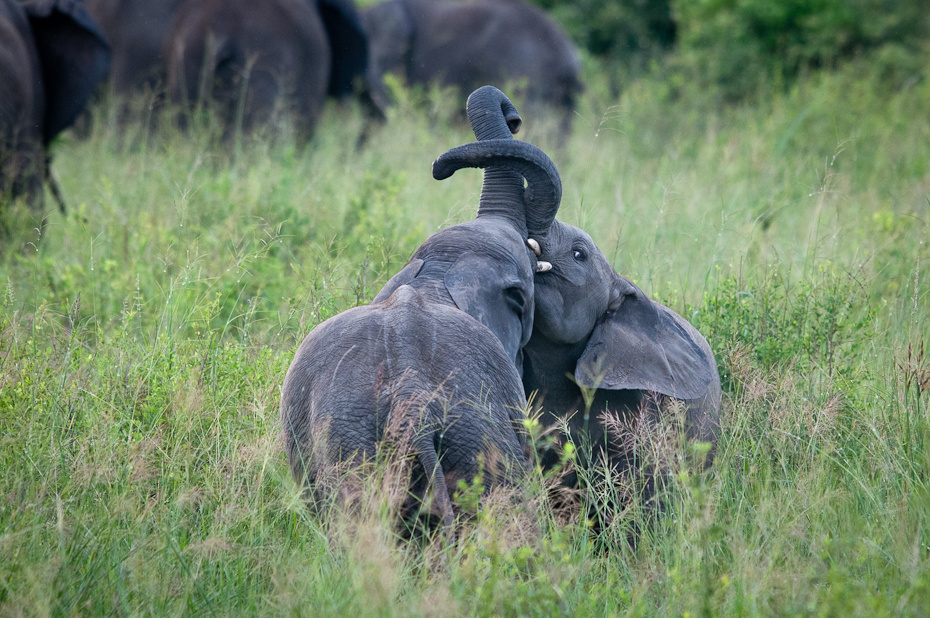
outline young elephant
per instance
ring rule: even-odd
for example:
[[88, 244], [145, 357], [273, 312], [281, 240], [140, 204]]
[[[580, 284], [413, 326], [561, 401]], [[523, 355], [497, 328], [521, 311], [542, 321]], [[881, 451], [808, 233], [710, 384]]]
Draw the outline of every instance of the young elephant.
[[[535, 391], [543, 404], [545, 425], [555, 427], [557, 417], [569, 416], [568, 426], [575, 442], [590, 442], [593, 460], [621, 472], [632, 464], [632, 453], [605, 431], [604, 414], [609, 412], [628, 422], [642, 410], [656, 422], [667, 397], [682, 401], [685, 411], [684, 424], [688, 439], [716, 444], [719, 428], [720, 382], [713, 354], [705, 338], [684, 319], [665, 306], [651, 300], [634, 284], [617, 274], [588, 234], [576, 227], [558, 221], [540, 238], [541, 258], [551, 263], [552, 268], [535, 276], [535, 325], [531, 341], [526, 345], [523, 379], [527, 395]], [[544, 467], [556, 464], [559, 453], [548, 452], [543, 455]], [[595, 389], [587, 412], [582, 388]], [[565, 481], [569, 486], [578, 484], [573, 473]]]
[[[392, 433], [405, 433], [413, 459], [412, 494], [423, 499], [432, 480], [434, 502], [446, 528], [454, 518], [449, 492], [457, 479], [474, 479], [484, 461], [485, 488], [508, 480], [511, 467], [518, 474], [526, 464], [525, 439], [521, 425], [526, 404], [518, 369], [522, 360], [520, 350], [530, 338], [533, 321], [533, 275], [538, 263], [526, 244], [528, 209], [541, 214], [536, 229], [545, 229], [553, 221], [560, 199], [560, 180], [549, 158], [533, 146], [510, 138], [521, 120], [509, 100], [498, 90], [486, 86], [469, 96], [468, 113], [474, 124], [488, 127], [493, 139], [456, 148], [438, 158], [433, 167], [434, 178], [443, 179], [465, 166], [488, 168], [476, 220], [449, 227], [433, 235], [418, 249], [410, 263], [389, 282], [371, 305], [349, 309], [313, 329], [302, 343], [288, 371], [282, 390], [281, 413], [286, 453], [295, 479], [318, 494], [328, 468], [343, 462], [354, 464], [374, 457], [379, 445]], [[523, 178], [530, 185], [524, 195]]]

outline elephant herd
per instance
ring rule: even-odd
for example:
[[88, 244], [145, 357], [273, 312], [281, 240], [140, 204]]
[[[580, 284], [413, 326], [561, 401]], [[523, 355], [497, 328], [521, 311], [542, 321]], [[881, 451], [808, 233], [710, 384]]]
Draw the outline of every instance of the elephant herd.
[[[498, 89], [484, 85], [469, 96], [466, 112], [479, 141], [449, 150], [433, 163], [433, 177], [441, 181], [461, 168], [485, 168], [476, 220], [448, 227], [427, 239], [404, 268], [389, 280], [371, 304], [350, 309], [316, 326], [302, 342], [286, 374], [280, 405], [285, 450], [294, 478], [316, 502], [328, 500], [340, 469], [364, 467], [387, 451], [410, 456], [409, 497], [400, 514], [407, 519], [425, 502], [432, 506], [425, 512], [451, 534], [454, 519], [453, 492], [460, 482], [481, 478], [483, 490], [516, 483], [531, 465], [526, 418], [528, 393], [542, 406], [542, 423], [558, 435], [558, 444], [585, 444], [591, 448], [576, 463], [597, 475], [624, 474], [637, 464], [634, 451], [610, 428], [612, 420], [662, 423], [673, 409], [681, 410], [687, 439], [716, 444], [721, 390], [715, 359], [705, 339], [685, 320], [616, 273], [585, 231], [554, 219], [561, 199], [561, 181], [552, 160], [535, 146], [511, 139], [522, 121], [511, 101]], [[547, 469], [559, 465], [558, 447], [541, 453], [540, 462]], [[564, 476], [565, 485], [579, 486], [576, 475]], [[352, 495], [341, 486], [336, 496]]]
[[370, 118], [383, 119], [390, 100], [382, 76], [393, 72], [409, 84], [455, 86], [465, 94], [486, 83], [513, 83], [522, 89], [526, 103], [556, 108], [566, 131], [577, 94], [581, 91], [579, 56], [566, 33], [537, 8], [521, 0], [389, 0], [361, 11], [349, 0], [7, 0], [0, 0], [0, 200], [22, 195], [32, 202], [41, 202], [50, 139], [73, 123], [108, 74], [115, 94], [123, 96], [141, 92], [169, 99], [182, 109], [209, 105], [227, 128], [247, 132], [288, 117], [301, 138], [310, 138], [327, 98], [357, 98]]
[[[357, 97], [373, 115], [388, 105], [382, 74], [395, 71], [411, 84], [441, 83], [472, 91], [465, 110], [478, 141], [448, 150], [433, 163], [433, 177], [441, 181], [462, 168], [484, 168], [484, 182], [475, 220], [449, 227], [429, 237], [369, 305], [350, 309], [315, 327], [301, 344], [285, 377], [280, 406], [285, 450], [294, 478], [321, 499], [334, 470], [376, 459], [386, 446], [411, 455], [407, 514], [416, 513], [424, 501], [449, 532], [455, 516], [453, 493], [459, 482], [481, 478], [484, 490], [517, 482], [533, 460], [527, 436], [527, 397], [542, 409], [542, 424], [553, 431], [557, 444], [585, 443], [591, 446], [576, 466], [610, 476], [636, 467], [635, 453], [609, 429], [613, 420], [662, 423], [670, 408], [682, 410], [687, 438], [715, 445], [721, 392], [716, 363], [706, 340], [685, 320], [619, 275], [584, 231], [556, 220], [562, 185], [554, 163], [539, 148], [513, 138], [523, 120], [504, 93], [482, 83], [514, 83], [531, 109], [552, 106], [568, 117], [581, 86], [577, 53], [565, 34], [539, 10], [520, 0], [388, 0], [359, 13], [350, 0], [91, 0], [9, 0], [0, 0], [0, 202], [19, 194], [40, 205], [50, 140], [73, 123], [108, 74], [117, 93], [148, 89], [187, 107], [209, 100], [217, 112], [246, 131], [287, 114], [301, 133], [309, 137], [327, 98]], [[558, 447], [539, 454], [545, 469], [560, 465]], [[575, 487], [583, 481], [570, 474], [562, 482]]]

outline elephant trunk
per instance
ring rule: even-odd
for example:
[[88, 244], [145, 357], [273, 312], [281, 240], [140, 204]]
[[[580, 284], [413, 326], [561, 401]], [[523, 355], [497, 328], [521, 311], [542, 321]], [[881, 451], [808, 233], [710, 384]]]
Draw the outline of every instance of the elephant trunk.
[[[492, 86], [484, 86], [474, 91], [467, 99], [466, 110], [472, 129], [479, 140], [513, 140], [511, 134], [519, 131], [522, 120], [515, 106], [503, 92]], [[485, 169], [481, 195], [479, 203], [478, 216], [497, 215], [516, 221], [515, 213], [523, 211], [524, 189], [523, 179], [519, 173], [512, 169], [493, 164]], [[525, 224], [521, 224], [517, 227], [522, 230]]]
[[[520, 185], [520, 197], [507, 200], [507, 196], [502, 196], [502, 202], [511, 203], [510, 208], [495, 210], [494, 213], [507, 218], [521, 231], [526, 230], [530, 236], [539, 235], [549, 229], [556, 215], [561, 200], [561, 182], [557, 169], [549, 157], [538, 148], [525, 142], [516, 141], [509, 137], [505, 139], [489, 139], [453, 148], [436, 159], [433, 164], [433, 177], [438, 180], [448, 178], [456, 171], [463, 168], [485, 168], [485, 185], [482, 192], [482, 202], [488, 189], [487, 180], [488, 172], [502, 170], [516, 176]], [[520, 199], [521, 203], [517, 208], [512, 203], [513, 199]], [[524, 177], [528, 184], [524, 195], [522, 186]], [[479, 215], [491, 213], [479, 210]]]
[[474, 91], [468, 98], [466, 105], [466, 111], [469, 121], [478, 140], [503, 139], [511, 139], [511, 133], [516, 135], [522, 124], [522, 120], [515, 106], [503, 92], [492, 86], [484, 86]]

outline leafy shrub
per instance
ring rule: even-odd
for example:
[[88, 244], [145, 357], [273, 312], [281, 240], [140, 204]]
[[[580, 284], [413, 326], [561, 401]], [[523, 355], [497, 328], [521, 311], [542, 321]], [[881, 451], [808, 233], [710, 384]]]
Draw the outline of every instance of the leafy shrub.
[[[836, 362], [838, 358], [854, 359], [869, 340], [865, 332], [874, 315], [862, 295], [861, 287], [851, 276], [834, 273], [824, 266], [820, 277], [792, 283], [788, 275], [772, 270], [761, 284], [742, 282], [733, 276], [723, 280], [714, 292], [705, 299], [704, 307], [697, 314], [697, 327], [708, 335], [713, 348], [721, 352], [726, 348], [743, 347], [748, 350], [754, 365], [767, 370], [791, 368], [806, 374], [816, 371], [832, 376], [847, 374], [854, 369], [851, 365]], [[731, 368], [727, 367], [727, 360], [720, 353], [721, 373], [724, 388], [730, 390]]]
[[791, 79], [807, 69], [828, 68], [840, 61], [868, 51], [880, 50], [878, 57], [892, 71], [917, 72], [923, 68], [913, 52], [926, 45], [930, 31], [930, 18], [923, 0], [785, 0], [777, 2], [766, 0], [690, 0], [677, 2], [676, 8], [680, 37], [680, 53], [674, 61], [682, 83], [695, 81], [700, 88], [719, 87], [724, 99], [739, 99], [752, 94], [764, 83]]
[[557, 0], [531, 0], [544, 9], [567, 29], [576, 44], [596, 56], [629, 61], [636, 57], [650, 57], [674, 45], [676, 34], [676, 25], [672, 15], [670, 0], [579, 0], [575, 1]]

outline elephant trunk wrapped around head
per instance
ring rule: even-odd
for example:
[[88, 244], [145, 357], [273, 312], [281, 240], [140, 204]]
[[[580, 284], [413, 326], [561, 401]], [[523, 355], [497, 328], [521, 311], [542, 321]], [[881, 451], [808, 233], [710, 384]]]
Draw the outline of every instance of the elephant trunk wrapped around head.
[[[511, 101], [499, 90], [491, 86], [485, 86], [472, 93], [468, 100], [466, 110], [474, 132], [479, 141], [452, 149], [437, 159], [432, 166], [435, 179], [446, 179], [459, 169], [466, 167], [480, 167], [485, 169], [478, 216], [499, 216], [509, 219], [530, 237], [545, 234], [552, 224], [561, 200], [561, 182], [557, 168], [546, 154], [532, 144], [514, 141], [511, 135], [519, 131], [522, 121]], [[524, 189], [524, 177], [527, 185]]]

